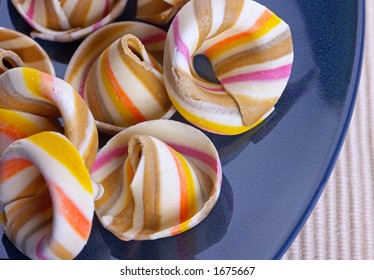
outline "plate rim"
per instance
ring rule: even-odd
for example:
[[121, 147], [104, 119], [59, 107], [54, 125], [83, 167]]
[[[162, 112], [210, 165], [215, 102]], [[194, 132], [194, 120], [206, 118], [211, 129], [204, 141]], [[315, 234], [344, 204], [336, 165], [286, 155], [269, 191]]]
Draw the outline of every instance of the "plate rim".
[[348, 92], [346, 104], [348, 103], [347, 111], [341, 121], [342, 125], [340, 132], [337, 133], [338, 137], [336, 142], [335, 149], [327, 165], [327, 167], [310, 202], [307, 206], [301, 217], [281, 247], [275, 255], [273, 259], [280, 260], [292, 244], [300, 232], [310, 216], [320, 198], [336, 164], [338, 158], [346, 138], [354, 110], [359, 89], [365, 46], [365, 24], [366, 20], [365, 9], [365, 0], [357, 0], [357, 20], [355, 44], [354, 60], [352, 66], [352, 72], [350, 84], [347, 90]]

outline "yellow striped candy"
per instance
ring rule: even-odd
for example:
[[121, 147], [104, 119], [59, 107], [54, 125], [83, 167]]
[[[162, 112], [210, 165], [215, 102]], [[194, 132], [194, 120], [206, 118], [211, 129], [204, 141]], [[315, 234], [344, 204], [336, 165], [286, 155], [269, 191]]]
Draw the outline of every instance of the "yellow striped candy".
[[42, 132], [12, 143], [6, 150], [0, 160], [0, 210], [5, 234], [19, 250], [32, 259], [72, 259], [76, 257], [86, 244], [91, 230], [94, 207], [95, 190], [88, 171], [81, 156], [78, 151], [64, 135], [53, 132]]
[[19, 67], [8, 70], [0, 76], [0, 108], [18, 111], [48, 118], [55, 118], [62, 117], [64, 132], [67, 137], [77, 148], [86, 162], [88, 168], [90, 168], [96, 156], [98, 145], [98, 137], [97, 130], [94, 119], [86, 104], [74, 89], [67, 83], [60, 79], [32, 68], [23, 67]]

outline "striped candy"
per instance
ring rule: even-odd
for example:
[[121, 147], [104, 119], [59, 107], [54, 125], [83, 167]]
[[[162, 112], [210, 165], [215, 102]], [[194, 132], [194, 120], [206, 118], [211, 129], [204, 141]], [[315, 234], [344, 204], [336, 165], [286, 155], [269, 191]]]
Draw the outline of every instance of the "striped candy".
[[19, 67], [9, 70], [0, 76], [0, 108], [10, 110], [14, 110], [45, 117], [62, 117], [65, 134], [70, 141], [75, 145], [82, 156], [88, 168], [91, 167], [96, 155], [98, 146], [98, 138], [96, 126], [93, 117], [86, 104], [71, 86], [64, 81], [60, 79], [39, 71], [35, 69], [23, 67]]
[[47, 131], [62, 131], [62, 129], [57, 122], [51, 119], [42, 117], [35, 115], [17, 111], [10, 110], [0, 109], [0, 156], [4, 151], [11, 143], [15, 141], [35, 134], [40, 132]]
[[131, 127], [114, 136], [99, 152], [91, 172], [92, 178], [101, 184], [104, 189], [103, 195], [96, 203], [95, 207], [97, 215], [104, 226], [122, 240], [135, 240], [155, 239], [174, 235], [185, 231], [193, 227], [206, 217], [214, 206], [219, 196], [222, 176], [221, 167], [217, 151], [209, 139], [200, 131], [185, 124], [169, 120], [154, 120], [141, 123]]
[[171, 19], [180, 9], [183, 5], [190, 0], [138, 0], [137, 5], [136, 18], [149, 22], [157, 24], [164, 24], [168, 23]]
[[123, 13], [128, 0], [12, 0], [13, 5], [29, 25], [35, 29], [30, 36], [48, 40], [65, 42], [79, 39], [84, 37], [105, 25], [113, 21]]
[[[236, 0], [232, 1], [218, 0], [192, 0], [184, 6], [174, 19], [168, 33], [165, 46], [164, 65], [165, 84], [171, 99], [178, 111], [188, 120], [203, 129], [220, 134], [240, 134], [254, 127], [270, 114], [285, 88], [290, 75], [293, 59], [293, 50], [290, 30], [287, 24], [265, 7], [253, 1], [247, 0]], [[195, 55], [204, 55], [209, 59], [219, 82], [215, 83], [202, 79], [196, 72], [193, 65], [193, 59]]]
[[163, 50], [166, 33], [160, 29], [147, 24], [134, 22], [111, 24], [94, 33], [85, 40], [75, 53], [69, 65], [64, 79], [81, 93], [97, 121], [98, 129], [108, 133], [116, 133], [134, 124], [152, 119], [169, 118], [175, 111], [165, 89], [161, 67], [157, 60], [161, 60], [160, 55]]
[[10, 68], [24, 66], [34, 68], [52, 75], [56, 75], [51, 61], [46, 52], [41, 48], [37, 42], [25, 35], [19, 32], [11, 30], [6, 28], [0, 27], [0, 74], [6, 71]]
[[19, 250], [32, 259], [73, 259], [84, 247], [90, 234], [94, 209], [94, 186], [90, 179], [89, 173], [78, 151], [64, 135], [52, 132], [43, 132], [15, 142], [5, 151], [0, 161], [0, 214], [5, 234]]

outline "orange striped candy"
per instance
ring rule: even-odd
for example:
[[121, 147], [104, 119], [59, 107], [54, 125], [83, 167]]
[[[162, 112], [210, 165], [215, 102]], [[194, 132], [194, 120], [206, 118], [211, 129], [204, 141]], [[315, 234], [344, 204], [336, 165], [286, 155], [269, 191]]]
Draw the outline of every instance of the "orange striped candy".
[[104, 227], [123, 240], [140, 240], [161, 238], [181, 233], [195, 226], [205, 218], [214, 206], [219, 196], [222, 176], [221, 166], [216, 149], [208, 138], [200, 131], [185, 124], [169, 120], [154, 120], [137, 124], [115, 135], [100, 151], [91, 172], [92, 178], [101, 183], [104, 189], [104, 194], [96, 203], [96, 213]]
[[94, 200], [96, 193], [88, 171], [81, 156], [76, 148], [64, 135], [53, 132], [42, 132], [26, 138], [16, 141], [10, 145], [1, 158], [0, 163], [0, 212], [5, 234], [19, 250], [32, 259], [71, 259], [78, 255], [85, 245], [90, 234], [94, 209]]
[[[114, 134], [126, 128], [141, 122], [156, 119], [169, 119], [175, 111], [166, 91], [161, 65], [163, 49], [166, 32], [158, 28], [144, 23], [134, 22], [126, 22], [108, 25], [100, 31], [87, 38], [77, 50], [69, 64], [65, 78], [84, 98], [95, 118], [99, 129], [104, 132]], [[101, 41], [104, 35], [105, 40]]]

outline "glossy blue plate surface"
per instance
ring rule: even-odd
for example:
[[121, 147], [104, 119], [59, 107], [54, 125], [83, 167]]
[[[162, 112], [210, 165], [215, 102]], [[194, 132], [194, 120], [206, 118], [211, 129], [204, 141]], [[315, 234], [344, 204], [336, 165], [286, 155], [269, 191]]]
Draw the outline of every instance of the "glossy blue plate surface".
[[[295, 57], [290, 81], [274, 112], [264, 123], [248, 133], [231, 137], [208, 134], [218, 149], [223, 166], [223, 182], [221, 195], [217, 204], [209, 216], [198, 226], [178, 236], [152, 241], [120, 241], [107, 231], [95, 220], [89, 242], [77, 258], [82, 259], [272, 259], [281, 258], [302, 227], [317, 201], [331, 173], [346, 134], [355, 101], [359, 79], [363, 48], [364, 18], [364, 1], [316, 0], [293, 0], [281, 1], [261, 0], [260, 2], [276, 13], [290, 25], [293, 37]], [[62, 77], [73, 52], [80, 42], [70, 43], [54, 43], [38, 40], [52, 58], [56, 68], [57, 76]], [[29, 34], [30, 29], [11, 5], [10, 1], [2, 0], [0, 12], [0, 25]], [[22, 259], [26, 258], [13, 246], [0, 229], [0, 258]], [[128, 7], [120, 20], [131, 19], [135, 8], [135, 1], [129, 1]], [[173, 119], [184, 120], [177, 114]]]

